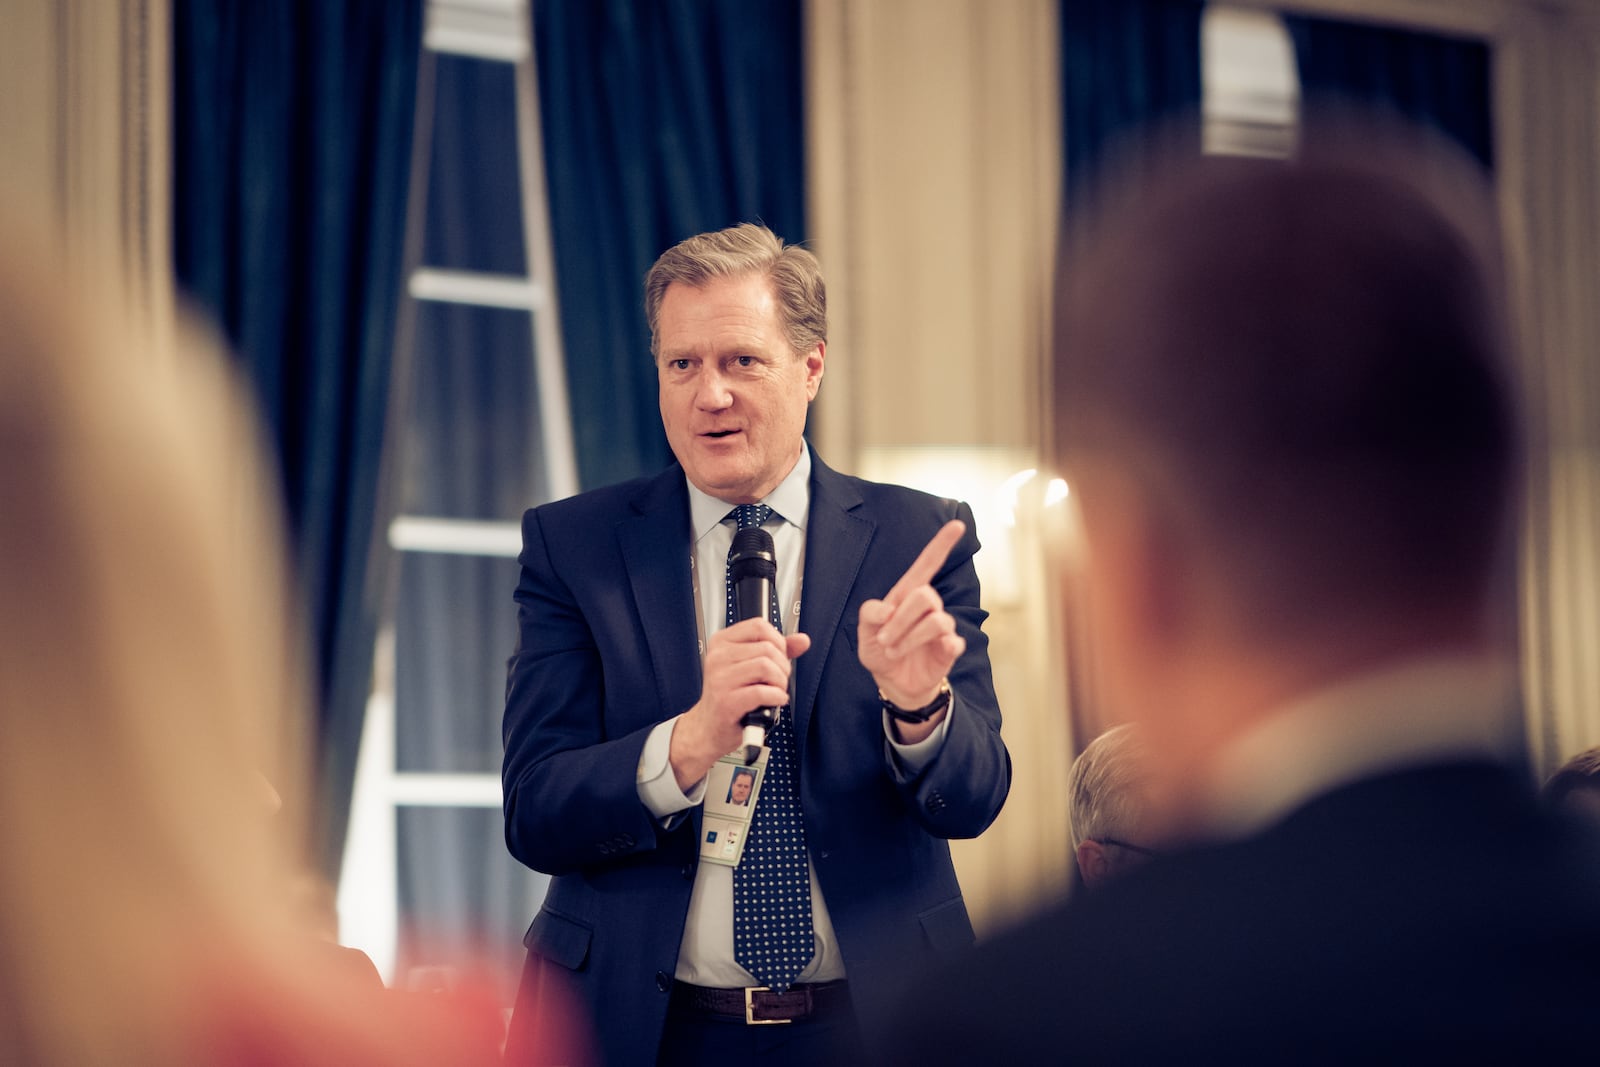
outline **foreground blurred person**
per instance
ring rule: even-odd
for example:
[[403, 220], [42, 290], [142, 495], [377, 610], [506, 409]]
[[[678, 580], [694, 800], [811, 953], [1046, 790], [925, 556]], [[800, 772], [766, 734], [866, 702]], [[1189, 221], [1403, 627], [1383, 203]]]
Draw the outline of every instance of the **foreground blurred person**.
[[1366, 130], [1356, 143], [1331, 130], [1320, 154], [1285, 163], [1220, 159], [1183, 165], [1110, 220], [1088, 254], [1068, 265], [1056, 345], [1056, 442], [1085, 526], [1091, 621], [1108, 711], [1146, 726], [1170, 842], [1182, 847], [984, 947], [976, 959], [920, 991], [893, 1062], [1503, 1062], [1592, 1056], [1586, 1020], [1600, 998], [1600, 879], [1576, 841], [1539, 811], [1526, 774], [1515, 768], [1515, 652], [1504, 584], [1520, 448], [1486, 190], [1450, 158], [1392, 148], [1386, 131]]
[[303, 855], [291, 814], [268, 815], [269, 779], [288, 797], [305, 796], [298, 714], [305, 708], [288, 639], [276, 516], [268, 513], [247, 414], [202, 345], [183, 353], [140, 351], [135, 332], [105, 308], [110, 293], [59, 272], [39, 246], [5, 228], [0, 276], [0, 813], [0, 1063], [42, 1067], [493, 1063], [498, 1039], [456, 1005], [389, 994], [371, 971], [343, 966], [300, 920], [290, 886]]

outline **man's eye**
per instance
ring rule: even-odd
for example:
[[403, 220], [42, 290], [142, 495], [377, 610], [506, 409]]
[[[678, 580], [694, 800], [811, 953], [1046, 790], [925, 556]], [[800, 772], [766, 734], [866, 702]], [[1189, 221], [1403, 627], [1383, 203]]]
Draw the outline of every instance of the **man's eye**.
[[678, 370], [687, 370], [690, 362], [686, 359], [675, 359], [669, 361], [668, 365], [671, 369]]
[[756, 361], [754, 357], [747, 355], [743, 355], [736, 357], [736, 364], [742, 367], [750, 367], [755, 365]]

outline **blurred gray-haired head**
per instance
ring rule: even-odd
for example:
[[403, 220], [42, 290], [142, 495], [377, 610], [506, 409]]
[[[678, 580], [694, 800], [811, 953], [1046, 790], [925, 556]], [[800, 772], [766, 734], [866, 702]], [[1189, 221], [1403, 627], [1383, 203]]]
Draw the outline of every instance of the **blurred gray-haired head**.
[[1147, 781], [1142, 740], [1135, 724], [1122, 724], [1104, 732], [1091, 741], [1073, 762], [1068, 779], [1070, 835], [1073, 852], [1086, 840], [1110, 839], [1133, 843], [1142, 839], [1147, 811]]

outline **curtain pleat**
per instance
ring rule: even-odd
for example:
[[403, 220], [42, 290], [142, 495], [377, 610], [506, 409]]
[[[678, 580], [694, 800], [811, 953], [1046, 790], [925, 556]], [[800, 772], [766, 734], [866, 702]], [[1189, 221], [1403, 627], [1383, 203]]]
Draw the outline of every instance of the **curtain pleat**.
[[271, 433], [290, 525], [289, 536], [314, 658], [319, 718], [318, 784], [324, 866], [337, 869], [371, 670], [378, 598], [368, 579], [400, 287], [422, 0], [358, 0], [234, 5], [175, 0], [174, 20], [174, 259], [180, 287], [217, 322], [253, 385]]
[[1486, 167], [1492, 166], [1491, 51], [1487, 42], [1373, 25], [1294, 15], [1284, 17], [1293, 41], [1303, 100], [1332, 99], [1388, 109], [1418, 123], [1434, 127], [1456, 140]]
[[1197, 0], [1060, 0], [1063, 136], [1068, 200], [1124, 138], [1144, 132], [1159, 122], [1185, 122], [1197, 153], [1200, 145], [1199, 108], [1202, 94], [1200, 37], [1203, 4]]

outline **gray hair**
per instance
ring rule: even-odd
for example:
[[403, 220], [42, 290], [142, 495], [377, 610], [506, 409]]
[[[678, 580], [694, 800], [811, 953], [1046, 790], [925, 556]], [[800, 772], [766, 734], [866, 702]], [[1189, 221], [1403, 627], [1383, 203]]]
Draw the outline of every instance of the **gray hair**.
[[1141, 733], [1131, 724], [1121, 724], [1099, 735], [1088, 744], [1072, 764], [1068, 781], [1071, 846], [1074, 853], [1084, 840], [1110, 838], [1132, 841], [1138, 837], [1145, 812], [1145, 770], [1143, 764], [1145, 748]]
[[796, 354], [805, 353], [825, 342], [827, 333], [825, 287], [819, 262], [809, 249], [786, 243], [763, 225], [746, 223], [686, 238], [662, 254], [646, 274], [644, 285], [644, 308], [651, 335], [651, 355], [659, 355], [658, 314], [668, 286], [676, 282], [699, 288], [714, 279], [761, 275], [771, 281], [787, 341]]
[[1600, 790], [1600, 745], [1580, 752], [1572, 757], [1553, 773], [1542, 788], [1541, 793], [1547, 803], [1557, 806], [1564, 802], [1569, 795], [1581, 789]]

